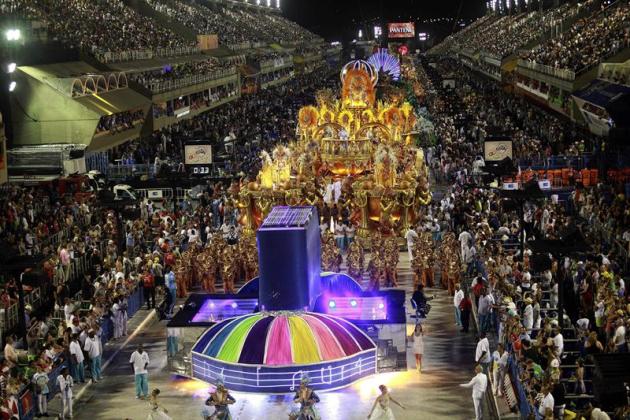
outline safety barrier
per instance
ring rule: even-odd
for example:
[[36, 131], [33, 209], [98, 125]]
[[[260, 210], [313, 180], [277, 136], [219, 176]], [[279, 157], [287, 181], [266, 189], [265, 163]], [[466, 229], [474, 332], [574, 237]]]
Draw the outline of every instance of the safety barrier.
[[202, 74], [196, 74], [172, 80], [167, 80], [150, 83], [147, 86], [151, 92], [155, 94], [174, 90], [189, 86], [236, 75], [236, 67], [230, 67], [232, 68], [221, 70], [217, 70], [213, 72]]
[[532, 70], [564, 80], [569, 81], [574, 81], [576, 77], [576, 73], [570, 70], [566, 69], [556, 68], [546, 65], [523, 59], [518, 59], [518, 66]]
[[534, 415], [536, 419], [540, 418], [537, 411], [530, 404], [523, 386], [520, 380], [520, 368], [511, 354], [508, 359], [508, 372], [514, 389], [515, 389], [518, 402], [519, 411], [521, 419], [525, 419], [529, 418], [530, 414]]
[[153, 50], [138, 50], [116, 51], [107, 51], [97, 50], [94, 54], [97, 59], [103, 63], [110, 63], [142, 60], [165, 57], [170, 57], [196, 54], [200, 53], [200, 49], [196, 46], [185, 46], [181, 47], [160, 48]]
[[[27, 385], [22, 388], [18, 394], [18, 404], [19, 418], [23, 420], [29, 420], [34, 418], [37, 410], [37, 406], [36, 393], [34, 392], [33, 385]], [[48, 386], [49, 390], [48, 399], [49, 401], [53, 399], [59, 391], [59, 389], [56, 381], [58, 376], [60, 375], [62, 371], [67, 365], [67, 361], [63, 361], [54, 367], [48, 375]]]

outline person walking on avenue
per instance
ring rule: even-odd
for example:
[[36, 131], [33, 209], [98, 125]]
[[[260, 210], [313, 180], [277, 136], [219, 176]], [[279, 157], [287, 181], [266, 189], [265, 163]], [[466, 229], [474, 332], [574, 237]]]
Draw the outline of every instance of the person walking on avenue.
[[415, 356], [416, 364], [416, 369], [421, 373], [422, 363], [422, 359], [424, 347], [423, 339], [424, 333], [423, 327], [421, 323], [417, 323], [415, 327], [414, 333], [412, 334], [411, 338], [413, 342], [412, 349]]
[[155, 279], [153, 274], [148, 270], [146, 270], [143, 275], [143, 280], [144, 296], [147, 307], [147, 309], [155, 308]]
[[486, 332], [480, 332], [480, 337], [476, 347], [475, 358], [475, 362], [482, 366], [484, 373], [488, 373], [489, 366], [492, 359], [490, 352], [489, 340], [486, 336]]
[[482, 367], [479, 365], [475, 365], [475, 371], [476, 375], [469, 382], [465, 384], [460, 384], [461, 387], [468, 388], [472, 388], [472, 396], [475, 412], [475, 420], [483, 420], [482, 400], [487, 388], [488, 380], [487, 376], [482, 372]]
[[464, 298], [464, 293], [461, 289], [459, 284], [455, 284], [455, 293], [453, 297], [453, 301], [455, 312], [455, 321], [456, 326], [462, 327], [462, 321], [460, 305]]
[[130, 363], [134, 371], [135, 386], [136, 394], [136, 399], [146, 399], [148, 396], [148, 372], [147, 368], [149, 363], [149, 356], [144, 350], [142, 344], [139, 344], [136, 351], [133, 352], [130, 358]]
[[462, 332], [467, 333], [469, 332], [469, 325], [470, 317], [472, 309], [472, 302], [467, 291], [465, 291], [464, 296], [461, 302], [459, 307], [461, 312]]
[[175, 275], [171, 267], [169, 265], [166, 270], [165, 281], [170, 297], [169, 303], [170, 303], [168, 310], [168, 314], [171, 315], [173, 314], [173, 310], [176, 302], [177, 296], [177, 285]]
[[72, 405], [73, 392], [72, 390], [74, 383], [72, 376], [69, 373], [67, 368], [63, 368], [62, 372], [57, 378], [56, 383], [60, 391], [61, 402], [62, 409], [61, 407], [60, 419], [65, 420], [66, 416], [71, 419], [73, 415], [73, 409]]
[[73, 376], [74, 382], [79, 383], [85, 383], [85, 377], [84, 360], [85, 358], [78, 339], [78, 334], [73, 334], [71, 343], [70, 343], [69, 347], [71, 358], [71, 365], [73, 368]]
[[95, 333], [92, 329], [88, 331], [88, 336], [85, 341], [84, 348], [88, 355], [90, 362], [92, 382], [95, 383], [102, 379], [101, 370], [102, 348], [100, 339]]

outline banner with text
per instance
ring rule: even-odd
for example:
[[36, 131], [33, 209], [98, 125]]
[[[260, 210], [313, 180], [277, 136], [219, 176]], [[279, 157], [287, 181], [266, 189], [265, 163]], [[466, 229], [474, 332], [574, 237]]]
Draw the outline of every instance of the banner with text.
[[388, 23], [388, 38], [411, 38], [415, 37], [415, 26], [414, 22], [401, 22], [397, 23]]

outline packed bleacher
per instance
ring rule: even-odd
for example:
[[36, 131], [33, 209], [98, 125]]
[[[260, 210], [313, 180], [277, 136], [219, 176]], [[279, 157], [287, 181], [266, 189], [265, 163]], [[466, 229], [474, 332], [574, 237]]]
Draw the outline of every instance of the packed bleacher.
[[522, 58], [536, 63], [550, 66], [554, 68], [567, 69], [578, 72], [596, 65], [603, 59], [608, 58], [624, 48], [630, 48], [630, 4], [625, 0], [618, 0], [608, 7], [574, 23], [569, 30], [524, 54]]
[[100, 0], [95, 2], [83, 0], [19, 0], [12, 3], [12, 10], [29, 18], [44, 22], [47, 26], [50, 37], [58, 40], [71, 47], [77, 48], [94, 54], [98, 53], [139, 50], [154, 50], [160, 48], [172, 48], [194, 46], [194, 42], [187, 41], [150, 18], [140, 14], [120, 0]]
[[220, 44], [232, 46], [247, 42], [262, 42], [291, 43], [312, 41], [317, 39], [316, 35], [279, 15], [270, 12], [241, 7], [228, 7], [219, 4], [211, 5], [207, 4], [189, 3], [185, 1], [179, 1], [149, 0], [148, 3], [157, 11], [166, 15], [184, 25], [195, 30], [198, 34], [218, 34]]
[[[459, 253], [469, 290], [473, 297], [479, 330], [487, 332], [492, 344], [490, 353], [478, 360], [491, 373], [492, 391], [497, 398], [505, 397], [509, 406], [520, 411], [521, 416], [538, 419], [564, 418], [576, 414], [589, 418], [605, 418], [626, 419], [628, 406], [599, 407], [594, 397], [593, 376], [595, 367], [592, 355], [628, 351], [626, 337], [630, 321], [624, 277], [629, 267], [630, 232], [629, 201], [623, 193], [623, 184], [610, 183], [575, 191], [566, 199], [531, 200], [525, 204], [523, 224], [516, 208], [504, 206], [499, 191], [484, 187], [470, 157], [482, 153], [476, 135], [479, 122], [463, 116], [470, 115], [468, 96], [439, 88], [429, 112], [436, 120], [437, 146], [427, 154], [427, 159], [448, 163], [450, 167], [443, 177], [449, 188], [429, 211], [444, 236], [451, 232], [459, 239]], [[558, 239], [573, 225], [587, 238], [583, 255], [551, 260], [545, 268], [538, 268], [532, 241], [538, 239]], [[427, 67], [436, 87], [440, 85], [439, 74], [456, 74], [459, 80], [474, 91], [486, 91], [466, 72], [458, 71], [454, 62], [442, 62], [437, 70]], [[486, 106], [476, 101], [474, 108], [482, 118], [491, 115]], [[504, 360], [496, 350], [500, 344], [509, 357]], [[526, 232], [527, 243], [521, 247], [521, 228]], [[580, 148], [573, 137], [567, 148]], [[559, 314], [561, 294], [565, 310]], [[544, 119], [537, 124], [546, 125]]]
[[[258, 171], [260, 163], [259, 155], [262, 150], [270, 150], [277, 142], [286, 143], [291, 139], [295, 130], [298, 108], [313, 101], [315, 91], [331, 84], [330, 68], [324, 66], [312, 73], [295, 77], [283, 85], [264, 90], [250, 96], [243, 97], [237, 101], [224, 105], [215, 112], [204, 113], [189, 120], [183, 121], [152, 134], [150, 138], [144, 138], [118, 148], [112, 155], [112, 161], [119, 161], [128, 164], [154, 164], [156, 157], [165, 161], [167, 155], [176, 169], [182, 161], [183, 147], [186, 141], [195, 138], [205, 138], [211, 140], [217, 153], [226, 154], [230, 156], [222, 170], [222, 175], [235, 175], [240, 173], [251, 176]], [[168, 145], [166, 151], [161, 148], [164, 144]]]

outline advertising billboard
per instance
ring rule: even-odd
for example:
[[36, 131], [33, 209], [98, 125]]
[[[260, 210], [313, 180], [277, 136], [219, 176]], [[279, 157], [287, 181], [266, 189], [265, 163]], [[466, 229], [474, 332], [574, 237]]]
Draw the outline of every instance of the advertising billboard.
[[192, 143], [184, 145], [184, 151], [185, 157], [184, 162], [190, 175], [209, 175], [211, 171], [212, 161], [212, 147], [210, 144], [196, 143]]
[[512, 140], [498, 140], [496, 141], [486, 141], [484, 144], [484, 160], [487, 162], [497, 161], [501, 161], [506, 158], [513, 158], [512, 144]]
[[415, 26], [414, 22], [400, 22], [396, 23], [388, 23], [388, 38], [411, 38], [415, 37]]
[[185, 156], [185, 165], [207, 165], [212, 163], [212, 146], [208, 144], [189, 144], [184, 146]]

